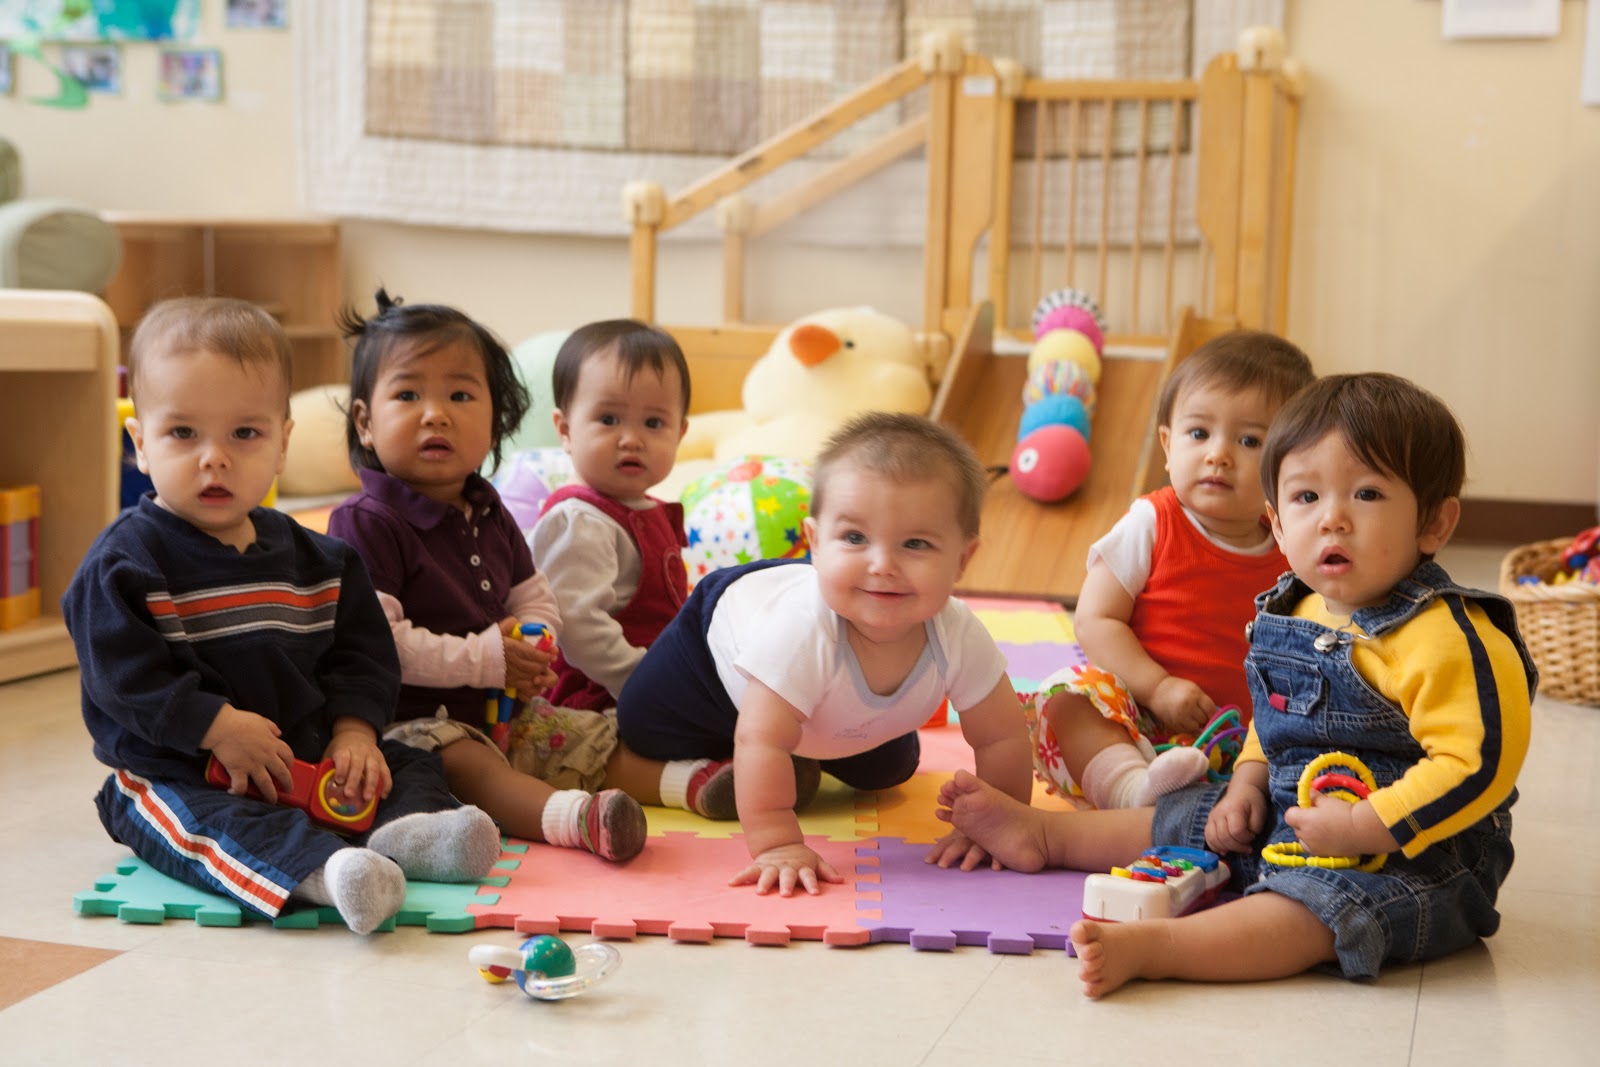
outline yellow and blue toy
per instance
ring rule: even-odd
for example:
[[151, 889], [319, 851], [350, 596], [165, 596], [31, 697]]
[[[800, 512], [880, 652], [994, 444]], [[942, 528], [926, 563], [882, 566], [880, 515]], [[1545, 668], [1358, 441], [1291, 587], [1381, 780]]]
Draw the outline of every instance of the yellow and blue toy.
[[[486, 731], [503, 753], [509, 747], [511, 724], [515, 717], [518, 695], [514, 687], [497, 690], [491, 690], [486, 702]], [[522, 640], [530, 636], [536, 636], [538, 647], [553, 651], [554, 644], [547, 627], [540, 623], [524, 623], [508, 635], [509, 639]]]
[[39, 566], [39, 547], [40, 489], [35, 484], [11, 488], [0, 488], [0, 630], [12, 629], [40, 616]]
[[480, 975], [490, 984], [499, 984], [511, 977], [525, 994], [534, 999], [551, 1000], [567, 999], [579, 995], [607, 977], [620, 966], [620, 955], [614, 947], [600, 942], [589, 943], [574, 950], [561, 939], [552, 935], [537, 935], [526, 940], [515, 950], [492, 945], [475, 945], [469, 952], [469, 960], [479, 968]]
[[1085, 918], [1105, 922], [1122, 922], [1177, 917], [1214, 900], [1231, 877], [1229, 867], [1217, 855], [1206, 850], [1179, 846], [1158, 846], [1146, 850], [1137, 860], [1126, 867], [1114, 867], [1110, 874], [1094, 874], [1085, 879], [1082, 914]]

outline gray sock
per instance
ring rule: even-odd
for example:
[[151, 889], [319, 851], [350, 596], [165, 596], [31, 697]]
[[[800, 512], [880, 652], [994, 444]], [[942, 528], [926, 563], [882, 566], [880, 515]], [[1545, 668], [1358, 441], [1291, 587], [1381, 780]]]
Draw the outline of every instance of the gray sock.
[[474, 806], [464, 806], [453, 810], [407, 815], [383, 825], [368, 837], [367, 847], [392, 859], [409, 878], [440, 882], [469, 882], [479, 880], [488, 875], [501, 855], [499, 830], [486, 813]]
[[406, 888], [405, 876], [393, 861], [369, 849], [348, 847], [336, 851], [325, 864], [302, 880], [292, 895], [316, 904], [334, 906], [351, 930], [359, 934], [368, 934], [398, 912], [404, 903]]

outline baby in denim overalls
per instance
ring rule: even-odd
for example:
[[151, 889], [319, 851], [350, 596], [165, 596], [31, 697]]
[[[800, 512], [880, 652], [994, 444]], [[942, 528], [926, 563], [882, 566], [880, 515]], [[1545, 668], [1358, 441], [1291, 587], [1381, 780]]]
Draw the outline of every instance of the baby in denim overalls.
[[[1429, 960], [1463, 948], [1497, 930], [1496, 895], [1512, 864], [1510, 808], [1529, 737], [1531, 697], [1537, 678], [1506, 600], [1457, 586], [1432, 559], [1456, 527], [1465, 447], [1454, 417], [1435, 396], [1391, 374], [1326, 377], [1283, 407], [1269, 434], [1262, 465], [1273, 530], [1294, 572], [1258, 599], [1246, 667], [1256, 719], [1229, 784], [1193, 786], [1159, 799], [1153, 809], [1054, 813], [1023, 807], [962, 773], [941, 791], [941, 815], [1013, 869], [1065, 866], [1094, 871], [1127, 862], [1152, 843], [1203, 846], [1227, 855], [1242, 899], [1177, 919], [1113, 924], [1079, 921], [1071, 931], [1087, 996], [1105, 995], [1135, 977], [1227, 981], [1284, 977], [1332, 963], [1348, 978], [1373, 978], [1384, 963]], [[1298, 783], [1307, 764], [1333, 750], [1354, 755], [1371, 771], [1376, 787], [1363, 801], [1312, 794], [1310, 806], [1298, 806]], [[1264, 862], [1261, 848], [1291, 844], [1312, 857], [1388, 856], [1377, 871]]]

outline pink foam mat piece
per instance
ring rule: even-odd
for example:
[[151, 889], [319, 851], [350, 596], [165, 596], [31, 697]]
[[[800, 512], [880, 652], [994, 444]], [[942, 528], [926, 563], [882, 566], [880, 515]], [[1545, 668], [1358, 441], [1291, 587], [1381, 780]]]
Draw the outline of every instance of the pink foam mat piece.
[[861, 842], [834, 842], [813, 835], [805, 841], [846, 878], [842, 884], [825, 884], [820, 895], [758, 895], [752, 887], [730, 887], [725, 883], [749, 862], [749, 852], [742, 835], [722, 840], [674, 831], [651, 839], [641, 855], [616, 868], [580, 850], [531, 845], [504, 886], [493, 887], [498, 900], [466, 907], [481, 927], [509, 927], [526, 934], [586, 931], [598, 937], [630, 939], [640, 934], [664, 935], [673, 941], [707, 942], [716, 937], [742, 937], [752, 944], [784, 946], [794, 938], [844, 946], [870, 944], [872, 934], [858, 920], [875, 914], [875, 885], [858, 889], [853, 875]]
[[971, 871], [944, 869], [923, 862], [928, 845], [878, 837], [873, 848], [859, 849], [857, 873], [865, 879], [858, 888], [878, 890], [879, 899], [870, 904], [877, 916], [862, 916], [862, 925], [872, 932], [872, 940], [906, 942], [921, 950], [949, 950], [959, 945], [983, 945], [995, 953], [1028, 954], [1037, 948], [1061, 948], [1072, 954], [1068, 930], [1081, 915], [1085, 873], [1055, 870], [1030, 874], [984, 867]]

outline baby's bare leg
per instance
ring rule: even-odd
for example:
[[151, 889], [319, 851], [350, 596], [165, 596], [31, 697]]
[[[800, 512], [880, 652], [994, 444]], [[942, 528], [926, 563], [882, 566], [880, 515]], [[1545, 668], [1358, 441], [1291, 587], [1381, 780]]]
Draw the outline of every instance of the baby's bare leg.
[[475, 805], [490, 815], [507, 835], [540, 842], [546, 840], [542, 823], [545, 805], [556, 790], [546, 782], [517, 771], [484, 744], [473, 740], [460, 740], [440, 750], [448, 785], [452, 793], [465, 804]]
[[666, 765], [662, 762], [645, 758], [633, 752], [620, 742], [607, 764], [603, 785], [607, 788], [619, 788], [642, 804], [657, 805], [662, 804], [661, 789], [661, 776]]
[[1267, 891], [1177, 919], [1117, 923], [1075, 922], [1070, 933], [1079, 961], [1084, 994], [1092, 998], [1106, 995], [1135, 978], [1222, 982], [1253, 981], [1282, 978], [1299, 974], [1319, 963], [1335, 959], [1333, 933], [1308, 908], [1293, 899]]
[[1049, 698], [1041, 714], [1061, 752], [1063, 762], [1072, 779], [1081, 786], [1085, 769], [1094, 756], [1111, 746], [1130, 743], [1130, 734], [1122, 725], [1105, 717], [1087, 697], [1077, 693], [1061, 692]]
[[1014, 871], [1036, 871], [1047, 866], [1099, 872], [1130, 861], [1151, 846], [1152, 808], [1075, 811], [1047, 811], [1024, 805], [967, 772], [958, 770], [954, 778], [940, 789], [938, 817], [950, 823]]

